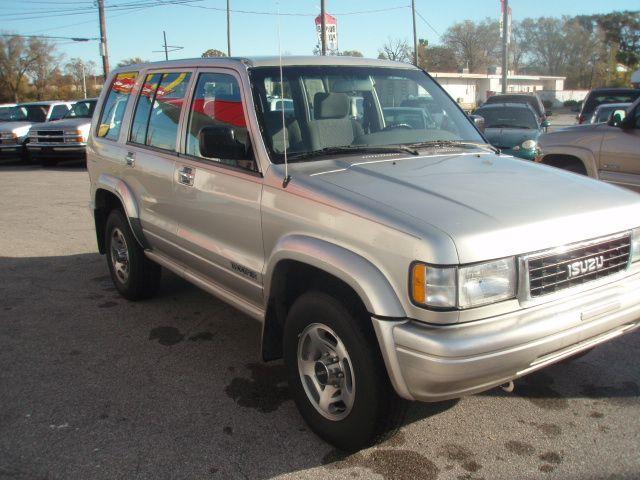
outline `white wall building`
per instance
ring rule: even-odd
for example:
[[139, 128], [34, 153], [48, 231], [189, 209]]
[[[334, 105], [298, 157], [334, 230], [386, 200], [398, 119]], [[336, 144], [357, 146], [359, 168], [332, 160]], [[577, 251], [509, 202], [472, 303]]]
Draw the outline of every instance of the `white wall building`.
[[[429, 72], [455, 100], [465, 107], [472, 108], [485, 101], [488, 96], [502, 92], [502, 78], [500, 74], [453, 73], [435, 72]], [[508, 92], [521, 93], [538, 92], [543, 99], [550, 96], [552, 101], [556, 98], [554, 93], [564, 91], [564, 85], [565, 77], [559, 76], [515, 75], [510, 73], [508, 77]]]

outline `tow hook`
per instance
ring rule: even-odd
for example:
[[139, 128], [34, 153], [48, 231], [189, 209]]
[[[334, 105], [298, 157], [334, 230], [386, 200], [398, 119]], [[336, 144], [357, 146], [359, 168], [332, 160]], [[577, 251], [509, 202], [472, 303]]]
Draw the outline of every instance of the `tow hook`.
[[515, 387], [513, 380], [508, 382], [500, 386], [500, 388], [504, 391], [508, 393], [512, 393], [514, 391]]

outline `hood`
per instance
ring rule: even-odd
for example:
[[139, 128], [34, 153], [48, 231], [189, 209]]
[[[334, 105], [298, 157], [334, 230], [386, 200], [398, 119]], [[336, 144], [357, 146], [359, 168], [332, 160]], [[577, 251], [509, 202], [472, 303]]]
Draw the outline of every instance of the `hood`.
[[326, 182], [360, 197], [366, 197], [372, 207], [411, 216], [416, 226], [428, 224], [441, 230], [450, 236], [456, 247], [460, 263], [468, 263], [527, 253], [623, 231], [640, 225], [640, 195], [605, 183], [550, 167], [484, 152], [408, 157], [345, 164], [342, 169], [334, 162], [323, 171], [317, 168], [309, 178], [314, 182]]
[[520, 145], [525, 141], [530, 139], [535, 140], [539, 137], [541, 132], [539, 130], [529, 129], [496, 128], [495, 128], [487, 128], [484, 133], [486, 137], [492, 145], [501, 148], [508, 148], [510, 149], [518, 145]]
[[0, 132], [10, 132], [18, 128], [30, 127], [34, 123], [30, 122], [16, 121], [12, 121], [10, 122], [0, 122]]
[[52, 130], [71, 129], [75, 129], [83, 125], [90, 125], [91, 121], [91, 118], [69, 118], [49, 122], [41, 124], [37, 126], [37, 130], [41, 131], [44, 130]]

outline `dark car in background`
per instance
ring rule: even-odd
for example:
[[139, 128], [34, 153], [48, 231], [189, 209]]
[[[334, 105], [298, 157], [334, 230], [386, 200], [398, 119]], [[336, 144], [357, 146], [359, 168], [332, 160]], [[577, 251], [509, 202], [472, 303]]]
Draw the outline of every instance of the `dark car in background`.
[[528, 160], [534, 160], [538, 150], [538, 138], [549, 124], [547, 120], [540, 122], [536, 113], [528, 104], [518, 103], [494, 103], [484, 105], [476, 110], [474, 115], [483, 117], [485, 127], [484, 134], [491, 144], [499, 149], [504, 153]]
[[529, 105], [534, 111], [538, 117], [540, 123], [546, 121], [551, 112], [546, 111], [541, 99], [537, 94], [531, 93], [526, 94], [524, 93], [513, 93], [511, 94], [498, 94], [488, 97], [483, 106], [489, 104], [502, 104], [509, 103], [514, 104], [516, 103]]
[[616, 103], [633, 103], [636, 99], [640, 97], [640, 89], [622, 88], [598, 88], [590, 91], [587, 95], [583, 102], [581, 110], [577, 118], [579, 124], [588, 123], [598, 105]]

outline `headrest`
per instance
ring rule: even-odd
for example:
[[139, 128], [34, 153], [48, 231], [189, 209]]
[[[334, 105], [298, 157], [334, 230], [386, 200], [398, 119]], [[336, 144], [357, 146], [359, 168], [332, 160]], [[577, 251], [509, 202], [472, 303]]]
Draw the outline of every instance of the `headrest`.
[[314, 99], [314, 113], [316, 119], [329, 119], [344, 118], [348, 116], [350, 104], [349, 97], [344, 93], [328, 93], [320, 92], [315, 94]]

